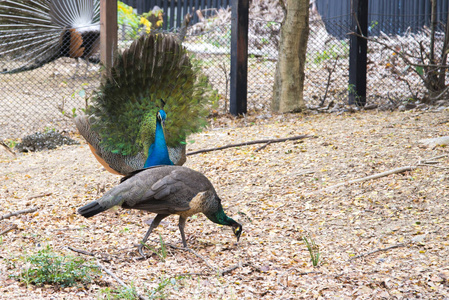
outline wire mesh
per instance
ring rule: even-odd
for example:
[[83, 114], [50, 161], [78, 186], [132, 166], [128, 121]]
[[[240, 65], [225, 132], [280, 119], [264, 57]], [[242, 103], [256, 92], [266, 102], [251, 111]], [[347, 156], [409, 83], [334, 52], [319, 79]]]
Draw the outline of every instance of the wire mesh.
[[[72, 132], [76, 130], [72, 118], [77, 109], [84, 108], [92, 91], [99, 88], [101, 69], [98, 63], [98, 52], [94, 52], [87, 57], [75, 59], [67, 55], [43, 64], [34, 70], [12, 74], [0, 74], [0, 139], [16, 139], [40, 131], [52, 130]], [[332, 103], [347, 104], [349, 57], [349, 23], [340, 18], [323, 20], [316, 16], [311, 16], [309, 38], [306, 58], [304, 99], [308, 107], [322, 107]], [[409, 32], [399, 35], [380, 35], [376, 37], [386, 45], [373, 42], [368, 42], [368, 74], [367, 99], [368, 103], [382, 104], [397, 103], [405, 99], [423, 97], [425, 89], [418, 70], [403, 61], [394, 49], [409, 53], [415, 63], [419, 63], [420, 51], [419, 43], [423, 44], [424, 48], [429, 47], [428, 28], [417, 32]], [[279, 46], [280, 24], [251, 18], [249, 23], [248, 68], [248, 114], [269, 114]], [[230, 23], [203, 31], [189, 29], [183, 44], [201, 66], [213, 87], [217, 90], [220, 96], [219, 105], [215, 113], [227, 113], [229, 109], [230, 69], [230, 42], [231, 36]], [[12, 54], [7, 51], [7, 47], [15, 42], [14, 37], [1, 36], [0, 44], [0, 71], [7, 71], [14, 68], [11, 60], [27, 52]], [[141, 28], [120, 25], [118, 33], [118, 50], [126, 49], [136, 37], [147, 32]], [[441, 54], [443, 40], [443, 25], [439, 24], [436, 42], [437, 56]], [[94, 36], [85, 37], [85, 44]]]

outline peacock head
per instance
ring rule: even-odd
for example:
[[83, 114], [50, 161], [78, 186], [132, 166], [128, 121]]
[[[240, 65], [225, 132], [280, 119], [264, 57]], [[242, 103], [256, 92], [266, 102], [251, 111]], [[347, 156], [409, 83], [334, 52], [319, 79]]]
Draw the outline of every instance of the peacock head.
[[158, 111], [156, 117], [158, 122], [160, 122], [162, 126], [165, 126], [165, 122], [167, 117], [167, 115], [165, 111], [161, 109], [161, 110]]

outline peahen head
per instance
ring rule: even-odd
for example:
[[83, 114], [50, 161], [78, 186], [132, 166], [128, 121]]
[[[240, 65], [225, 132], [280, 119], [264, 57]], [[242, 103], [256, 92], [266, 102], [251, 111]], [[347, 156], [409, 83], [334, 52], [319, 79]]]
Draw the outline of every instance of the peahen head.
[[218, 224], [232, 227], [234, 235], [236, 236], [238, 242], [240, 237], [242, 233], [242, 225], [226, 215], [221, 205], [221, 201], [220, 200], [218, 209], [215, 213], [209, 214], [205, 214], [211, 221]]

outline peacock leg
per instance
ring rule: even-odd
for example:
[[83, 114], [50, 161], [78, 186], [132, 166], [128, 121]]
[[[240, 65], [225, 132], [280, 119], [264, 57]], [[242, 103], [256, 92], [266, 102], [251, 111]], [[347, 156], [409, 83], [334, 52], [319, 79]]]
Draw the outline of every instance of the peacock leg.
[[187, 244], [185, 235], [184, 230], [184, 229], [186, 222], [186, 218], [184, 218], [181, 216], [180, 215], [178, 226], [181, 234], [183, 245], [186, 249], [187, 248]]
[[145, 243], [147, 240], [153, 229], [157, 227], [162, 220], [168, 216], [170, 215], [168, 214], [158, 214], [154, 219], [150, 226], [141, 243], [138, 247], [138, 251], [145, 259], [145, 256], [143, 252], [143, 248]]

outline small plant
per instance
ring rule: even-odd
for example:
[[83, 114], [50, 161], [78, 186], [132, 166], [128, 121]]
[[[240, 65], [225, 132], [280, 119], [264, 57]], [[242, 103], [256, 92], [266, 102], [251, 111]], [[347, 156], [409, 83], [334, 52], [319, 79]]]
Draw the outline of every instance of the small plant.
[[169, 296], [166, 290], [167, 287], [171, 285], [175, 286], [178, 280], [184, 278], [181, 276], [175, 276], [177, 277], [167, 278], [162, 280], [155, 289], [151, 290], [148, 295], [150, 299], [164, 299], [168, 297]]
[[112, 289], [108, 287], [100, 290], [98, 299], [105, 299], [110, 300], [121, 299], [130, 300], [139, 299], [139, 294], [138, 296], [137, 290], [133, 283], [131, 283], [131, 286], [127, 287], [121, 287], [114, 289]]
[[146, 244], [144, 244], [144, 246], [160, 257], [162, 261], [165, 261], [166, 256], [167, 258], [167, 253], [166, 246], [163, 240], [161, 235], [159, 233], [159, 240], [161, 248], [160, 250], [156, 250], [156, 249]]
[[15, 140], [6, 140], [5, 142], [8, 147], [12, 149], [16, 146], [18, 142]]
[[303, 237], [303, 239], [306, 245], [310, 255], [312, 263], [314, 267], [318, 265], [320, 257], [320, 254], [319, 247], [315, 242], [310, 236], [306, 237]]
[[64, 287], [73, 286], [80, 283], [90, 283], [94, 277], [100, 274], [100, 270], [94, 265], [85, 261], [84, 258], [55, 253], [51, 247], [47, 246], [46, 248], [39, 251], [35, 254], [30, 256], [20, 258], [29, 265], [18, 275], [12, 276], [28, 284], [42, 285], [47, 284]]
[[85, 108], [81, 108], [80, 110], [84, 112], [85, 112], [88, 106], [89, 99], [90, 97], [86, 93], [84, 86], [89, 85], [86, 83], [82, 83], [80, 89], [75, 91], [68, 97], [63, 97], [62, 101], [60, 105], [58, 105], [58, 108], [63, 115], [71, 119], [75, 118], [77, 116], [76, 112], [76, 108], [72, 108], [71, 110], [71, 114], [66, 111], [65, 109], [65, 105], [68, 99], [71, 98], [74, 102], [76, 99], [77, 95], [83, 99], [84, 99], [85, 104]]

